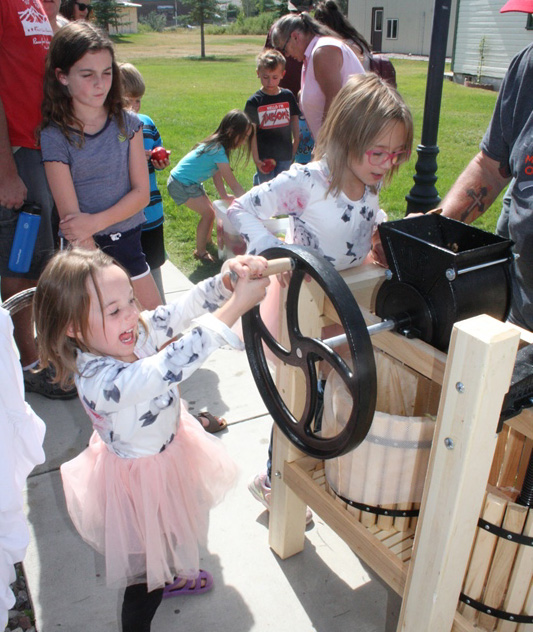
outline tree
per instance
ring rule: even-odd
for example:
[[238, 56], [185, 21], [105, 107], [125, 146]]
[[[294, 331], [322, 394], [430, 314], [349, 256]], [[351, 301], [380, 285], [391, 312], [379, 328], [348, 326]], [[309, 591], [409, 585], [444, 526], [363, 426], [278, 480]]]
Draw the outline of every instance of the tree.
[[[272, 12], [277, 10], [277, 6], [274, 0], [256, 0], [256, 9], [257, 13]], [[284, 2], [284, 13], [288, 12], [287, 11], [287, 4], [288, 3]]]
[[284, 1], [286, 0], [277, 0], [275, 4], [274, 11], [276, 15], [277, 20], [287, 14], [287, 2]]
[[198, 24], [201, 30], [201, 57], [205, 58], [205, 44], [204, 25], [218, 16], [219, 8], [218, 0], [183, 0], [184, 4], [190, 8], [190, 18], [192, 22]]
[[234, 21], [236, 20], [239, 13], [240, 9], [237, 5], [231, 2], [227, 5], [226, 14], [228, 22], [229, 21]]
[[121, 12], [122, 6], [115, 0], [98, 0], [93, 3], [95, 10], [95, 23], [109, 33], [110, 26], [114, 27], [118, 32], [118, 28], [121, 23]]
[[242, 7], [243, 13], [245, 18], [251, 17], [257, 14], [257, 9], [256, 0], [242, 0]]

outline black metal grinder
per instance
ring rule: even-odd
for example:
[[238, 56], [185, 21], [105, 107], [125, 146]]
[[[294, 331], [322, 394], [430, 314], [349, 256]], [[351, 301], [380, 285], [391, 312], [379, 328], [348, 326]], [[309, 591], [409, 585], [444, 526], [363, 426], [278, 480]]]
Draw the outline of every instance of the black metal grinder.
[[398, 332], [420, 339], [443, 351], [447, 351], [453, 326], [455, 322], [483, 313], [504, 321], [509, 311], [511, 298], [510, 265], [513, 257], [511, 241], [438, 214], [430, 214], [381, 224], [379, 232], [392, 277], [383, 283], [376, 297], [376, 314], [385, 320], [392, 318], [399, 323]]

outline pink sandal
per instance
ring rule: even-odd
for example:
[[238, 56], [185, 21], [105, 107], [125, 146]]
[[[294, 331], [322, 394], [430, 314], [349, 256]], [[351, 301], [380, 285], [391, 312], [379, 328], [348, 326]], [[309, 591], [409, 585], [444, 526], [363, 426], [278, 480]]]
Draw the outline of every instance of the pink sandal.
[[179, 586], [185, 579], [179, 576], [178, 576], [174, 582], [166, 586], [163, 591], [163, 598], [167, 598], [182, 595], [192, 595], [205, 593], [212, 589], [213, 585], [213, 578], [211, 574], [204, 570], [200, 570], [196, 579], [188, 580], [181, 586]]

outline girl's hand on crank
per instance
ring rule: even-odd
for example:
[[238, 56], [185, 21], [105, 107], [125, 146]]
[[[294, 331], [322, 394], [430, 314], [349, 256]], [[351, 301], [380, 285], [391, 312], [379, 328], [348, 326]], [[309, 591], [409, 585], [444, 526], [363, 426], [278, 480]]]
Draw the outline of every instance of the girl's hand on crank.
[[279, 283], [282, 288], [286, 287], [289, 285], [292, 274], [292, 273], [293, 272], [289, 271], [287, 272], [283, 272], [277, 275], [277, 279]]
[[270, 283], [270, 278], [248, 275], [238, 279], [235, 286], [232, 298], [235, 302], [235, 306], [238, 310], [240, 316], [250, 310], [264, 299], [266, 295], [267, 288]]
[[213, 314], [229, 327], [233, 326], [240, 317], [264, 299], [270, 280], [268, 276], [263, 276], [267, 268], [267, 260], [262, 257], [256, 257], [248, 255], [243, 255], [227, 260], [222, 267], [224, 285], [229, 289], [228, 283], [232, 286], [233, 294], [226, 304]]
[[267, 269], [268, 263], [267, 259], [259, 256], [245, 255], [240, 255], [225, 261], [221, 270], [223, 277], [224, 284], [227, 289], [233, 290], [237, 280], [245, 277], [261, 278]]

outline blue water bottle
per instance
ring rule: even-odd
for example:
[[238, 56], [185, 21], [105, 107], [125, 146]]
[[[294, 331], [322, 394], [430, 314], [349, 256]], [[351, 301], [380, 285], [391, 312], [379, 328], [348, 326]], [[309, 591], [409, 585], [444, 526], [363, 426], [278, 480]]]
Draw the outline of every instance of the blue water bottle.
[[19, 216], [9, 259], [8, 266], [11, 271], [19, 273], [25, 273], [29, 271], [41, 219], [41, 209], [39, 205], [29, 202], [25, 202], [19, 212]]

